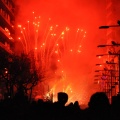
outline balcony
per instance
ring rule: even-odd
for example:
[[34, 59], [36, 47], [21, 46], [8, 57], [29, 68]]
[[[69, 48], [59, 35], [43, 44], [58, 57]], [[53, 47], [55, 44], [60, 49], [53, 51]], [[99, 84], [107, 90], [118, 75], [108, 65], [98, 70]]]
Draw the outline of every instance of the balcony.
[[8, 12], [12, 19], [13, 21], [14, 19], [14, 15], [13, 10], [12, 12], [13, 7], [10, 8], [4, 1], [0, 0], [0, 4], [1, 8], [5, 8], [3, 9]]
[[12, 50], [11, 50], [6, 46], [4, 44], [0, 42], [0, 50], [4, 51], [10, 54], [13, 54]]
[[1, 14], [3, 13], [0, 13], [0, 19], [1, 23], [9, 29], [12, 34], [14, 34], [15, 30], [14, 31], [14, 27], [7, 18], [3, 17], [5, 16]]
[[5, 39], [9, 44], [10, 42], [10, 44], [14, 42], [14, 40], [1, 26], [0, 29], [0, 36]]

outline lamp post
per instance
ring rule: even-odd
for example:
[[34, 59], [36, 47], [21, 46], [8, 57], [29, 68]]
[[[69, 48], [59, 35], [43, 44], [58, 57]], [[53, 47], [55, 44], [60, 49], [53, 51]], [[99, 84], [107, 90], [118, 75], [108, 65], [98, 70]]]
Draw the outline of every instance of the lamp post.
[[118, 20], [117, 23], [117, 25], [110, 25], [100, 26], [99, 29], [107, 29], [111, 27], [120, 27], [120, 20]]
[[100, 26], [99, 29], [107, 29], [111, 27], [120, 27], [120, 25], [110, 25], [108, 26]]
[[109, 44], [98, 45], [97, 47], [104, 47], [111, 46], [115, 47], [116, 45], [116, 47], [120, 46], [120, 44], [115, 42], [116, 41], [111, 41], [111, 44], [107, 45]]

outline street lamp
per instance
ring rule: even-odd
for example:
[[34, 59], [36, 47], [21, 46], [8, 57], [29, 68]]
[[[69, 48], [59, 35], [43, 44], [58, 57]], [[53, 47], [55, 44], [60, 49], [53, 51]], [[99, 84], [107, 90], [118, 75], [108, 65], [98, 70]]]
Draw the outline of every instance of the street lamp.
[[102, 47], [113, 46], [120, 46], [120, 44], [115, 42], [116, 41], [111, 41], [112, 44], [108, 45], [103, 45], [105, 44], [101, 45], [96, 46], [98, 47]]
[[118, 20], [117, 23], [117, 25], [110, 25], [100, 26], [99, 29], [107, 29], [111, 27], [120, 27], [120, 20]]
[[99, 29], [107, 29], [111, 27], [120, 27], [120, 25], [110, 25], [108, 26], [100, 26]]

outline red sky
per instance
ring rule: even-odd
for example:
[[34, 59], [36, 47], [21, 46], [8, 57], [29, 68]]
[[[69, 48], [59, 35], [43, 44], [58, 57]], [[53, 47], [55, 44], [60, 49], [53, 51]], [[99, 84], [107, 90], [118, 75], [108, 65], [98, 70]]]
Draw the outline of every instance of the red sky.
[[[76, 86], [76, 88], [75, 92], [80, 92], [80, 94], [86, 94], [88, 90], [89, 91], [88, 95], [89, 97], [94, 90], [90, 89], [93, 88], [94, 70], [96, 60], [95, 57], [97, 53], [97, 45], [105, 40], [104, 32], [99, 30], [99, 26], [104, 25], [105, 25], [106, 20], [105, 15], [106, 15], [105, 6], [105, 0], [29, 0], [29, 2], [26, 0], [17, 0], [18, 9], [18, 13], [17, 22], [19, 23], [23, 23], [29, 19], [30, 19], [33, 11], [35, 12], [35, 15], [39, 15], [45, 20], [51, 17], [51, 21], [53, 24], [57, 24], [61, 27], [69, 26], [71, 29], [75, 29], [79, 27], [83, 28], [87, 32], [86, 39], [83, 45], [82, 53], [80, 57], [74, 61], [75, 60], [70, 60], [69, 65], [71, 65], [71, 69], [70, 70], [70, 66], [66, 66], [67, 73], [68, 75], [69, 83], [72, 83], [74, 87], [73, 88], [74, 90]], [[68, 60], [69, 58], [65, 59]], [[69, 61], [65, 62], [66, 63]]]

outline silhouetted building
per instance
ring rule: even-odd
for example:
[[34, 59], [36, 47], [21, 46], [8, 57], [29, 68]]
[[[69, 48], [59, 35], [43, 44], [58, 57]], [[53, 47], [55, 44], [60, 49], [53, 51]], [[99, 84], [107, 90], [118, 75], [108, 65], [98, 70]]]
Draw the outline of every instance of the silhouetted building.
[[[15, 42], [14, 37], [15, 39], [15, 15], [14, 13], [15, 9], [15, 5], [13, 1], [14, 0], [0, 0], [0, 55], [1, 61], [0, 70], [3, 71], [5, 70], [8, 76], [8, 72], [6, 68], [8, 66], [6, 64], [6, 67], [4, 66], [5, 62], [7, 64], [5, 61], [5, 56], [8, 55], [8, 56], [13, 54], [14, 52], [14, 48]], [[1, 95], [0, 99], [4, 97], [3, 96], [4, 94], [6, 98], [6, 96], [9, 97], [8, 93], [6, 92], [5, 85], [6, 87], [4, 78], [6, 77], [2, 77], [2, 74], [5, 74], [1, 72], [0, 75], [1, 84], [0, 85], [0, 95]], [[5, 78], [8, 80], [9, 80], [9, 77]], [[9, 62], [12, 60], [10, 59], [9, 59], [10, 61]]]
[[10, 54], [12, 54], [13, 53], [14, 45], [15, 27], [14, 29], [15, 22], [15, 18], [14, 11], [15, 5], [13, 1], [11, 0], [0, 0], [0, 52], [1, 50], [6, 52]]

